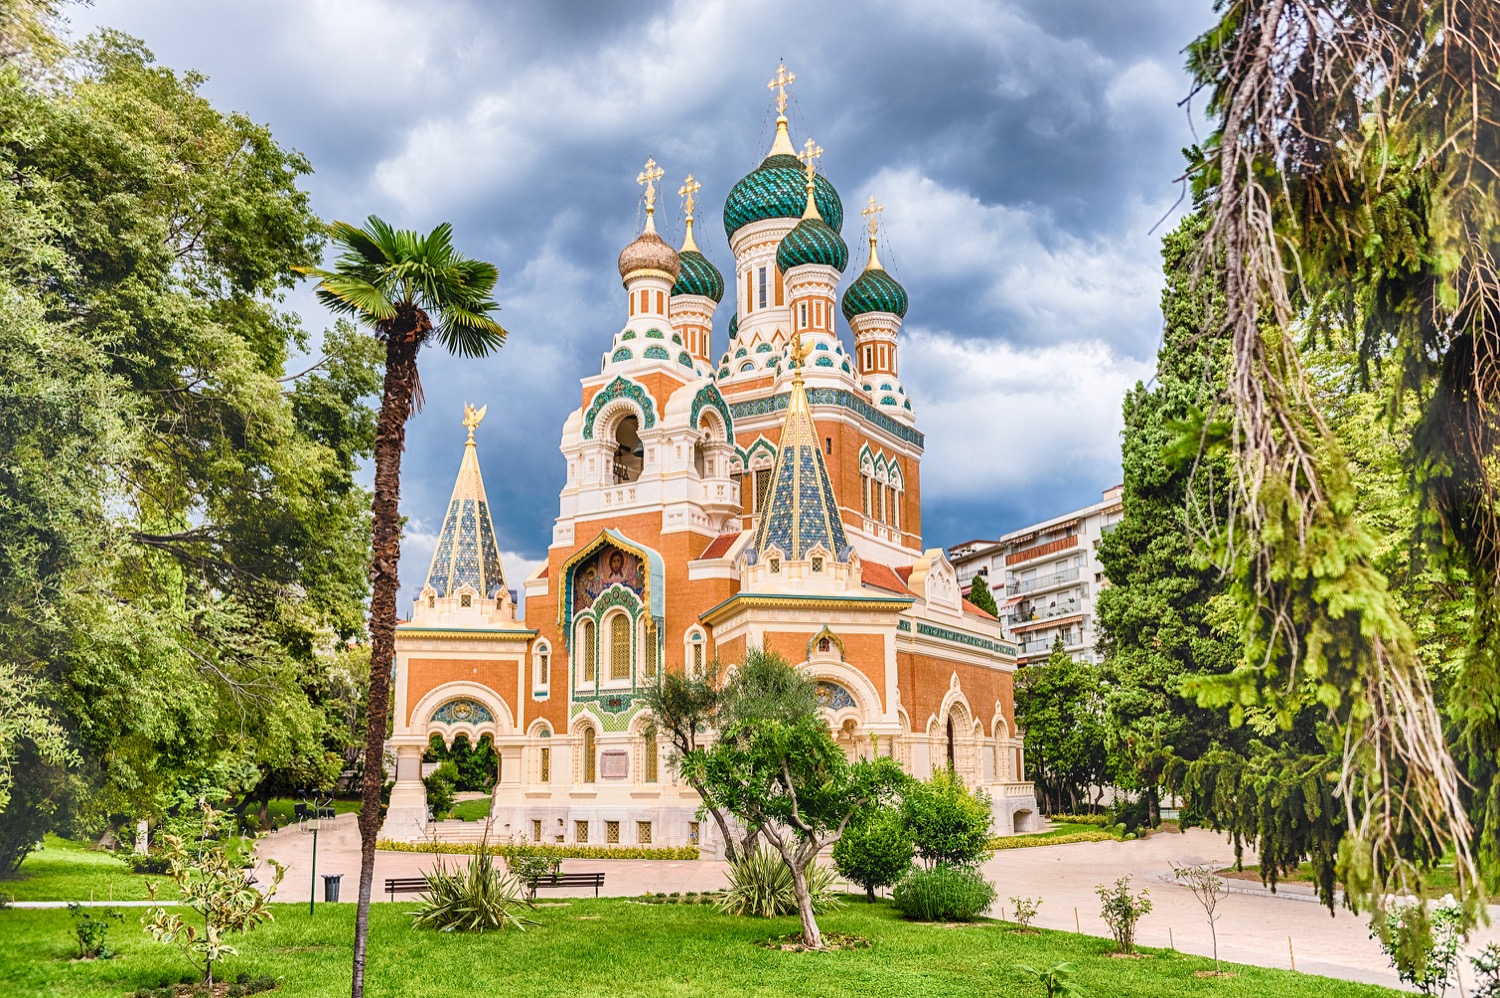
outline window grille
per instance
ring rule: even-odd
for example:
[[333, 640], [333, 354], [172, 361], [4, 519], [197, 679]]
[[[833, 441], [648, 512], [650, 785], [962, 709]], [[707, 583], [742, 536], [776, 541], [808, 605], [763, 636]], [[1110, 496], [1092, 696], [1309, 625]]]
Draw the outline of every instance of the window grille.
[[764, 509], [769, 495], [772, 477], [772, 469], [763, 469], [755, 471], [755, 504], [752, 511], [759, 512]]
[[532, 827], [532, 836], [533, 842], [540, 842], [542, 834], [542, 822], [538, 819], [533, 819], [531, 823]]
[[697, 843], [699, 839], [700, 823], [696, 821], [689, 822], [689, 837], [692, 842]]
[[575, 820], [575, 841], [580, 844], [587, 844], [589, 840], [589, 822], [586, 820]]
[[647, 678], [655, 678], [657, 672], [658, 658], [658, 644], [656, 634], [653, 628], [648, 625], [645, 630], [644, 639], [645, 646], [644, 653], [644, 671]]
[[460, 603], [461, 607], [467, 608], [472, 606], [472, 594], [465, 593], [460, 596]]
[[585, 727], [583, 737], [583, 766], [585, 783], [592, 783], [596, 781], [596, 770], [597, 764], [595, 747], [595, 734], [592, 727]]
[[583, 682], [590, 683], [594, 681], [596, 673], [594, 627], [593, 622], [585, 620], [579, 628], [579, 642], [582, 646], [581, 652], [583, 665]]
[[763, 266], [758, 268], [757, 273], [757, 293], [758, 307], [762, 309], [768, 307], [767, 294], [766, 268]]
[[644, 742], [644, 782], [651, 783], [658, 782], [658, 751], [656, 731], [653, 726], [646, 731]]
[[652, 843], [652, 823], [649, 821], [636, 821], [637, 844], [648, 845]]
[[631, 655], [631, 622], [624, 613], [617, 613], [611, 620], [611, 632], [610, 639], [611, 647], [609, 679], [614, 680], [630, 679]]
[[551, 775], [550, 770], [550, 747], [544, 747], [540, 749], [540, 782], [545, 783], [550, 782]]
[[695, 639], [692, 648], [692, 661], [693, 673], [696, 675], [701, 675], [704, 664], [704, 646], [701, 639]]
[[608, 820], [606, 823], [606, 844], [618, 844], [620, 840], [619, 834], [620, 830], [620, 822], [617, 820]]
[[544, 687], [549, 685], [550, 681], [550, 652], [544, 651], [540, 654], [539, 667], [538, 684]]

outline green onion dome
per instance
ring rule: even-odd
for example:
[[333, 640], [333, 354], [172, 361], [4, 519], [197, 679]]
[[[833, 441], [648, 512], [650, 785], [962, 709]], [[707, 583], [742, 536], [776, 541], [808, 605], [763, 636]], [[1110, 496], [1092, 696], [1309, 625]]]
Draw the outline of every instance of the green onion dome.
[[875, 312], [891, 313], [903, 318], [908, 308], [908, 296], [901, 284], [882, 268], [871, 268], [865, 270], [848, 288], [842, 297], [842, 311], [847, 321], [855, 316]]
[[[806, 202], [806, 174], [801, 161], [794, 155], [776, 153], [767, 157], [756, 170], [743, 178], [734, 186], [725, 202], [723, 213], [726, 234], [731, 239], [740, 228], [752, 222], [772, 218], [801, 218]], [[819, 212], [834, 232], [841, 230], [843, 218], [842, 204], [834, 186], [821, 175], [815, 178], [815, 198]]]
[[671, 291], [672, 296], [687, 295], [697, 295], [710, 298], [717, 303], [721, 301], [724, 293], [724, 281], [721, 272], [697, 250], [685, 250], [679, 253], [680, 273]]
[[842, 272], [848, 263], [848, 248], [838, 233], [819, 217], [805, 217], [781, 241], [776, 257], [777, 266], [784, 273], [799, 265], [816, 264], [831, 266]]
[[732, 340], [736, 339], [739, 331], [738, 315], [736, 311], [730, 318], [728, 326], [728, 338]]

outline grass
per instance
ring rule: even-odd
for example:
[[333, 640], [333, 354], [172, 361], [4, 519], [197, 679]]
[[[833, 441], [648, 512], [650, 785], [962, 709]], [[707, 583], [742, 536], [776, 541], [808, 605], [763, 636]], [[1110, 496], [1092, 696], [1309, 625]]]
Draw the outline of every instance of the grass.
[[[371, 997], [471, 998], [477, 994], [504, 994], [509, 998], [577, 998], [581, 995], [674, 996], [795, 994], [802, 998], [878, 994], [885, 998], [949, 998], [1042, 993], [1016, 965], [1046, 966], [1071, 960], [1086, 994], [1138, 998], [1163, 995], [1202, 995], [1217, 998], [1396, 998], [1392, 990], [1283, 971], [1228, 965], [1239, 977], [1200, 980], [1193, 972], [1212, 968], [1211, 960], [1149, 949], [1144, 960], [1113, 960], [1108, 940], [1049, 931], [1019, 936], [995, 921], [955, 927], [904, 923], [886, 903], [853, 902], [819, 920], [824, 929], [869, 937], [872, 948], [824, 954], [786, 953], [757, 947], [755, 942], [796, 930], [795, 918], [761, 920], [722, 915], [705, 906], [645, 906], [618, 899], [587, 899], [531, 912], [539, 924], [524, 932], [470, 936], [411, 929], [408, 903], [373, 905], [367, 985]], [[109, 936], [121, 955], [110, 961], [76, 962], [69, 959], [71, 934], [67, 912], [56, 910], [0, 911], [0, 975], [7, 997], [114, 998], [179, 979], [188, 966], [169, 949], [152, 942], [138, 929], [133, 911]], [[311, 919], [302, 905], [277, 905], [275, 922], [233, 941], [241, 954], [225, 961], [219, 973], [271, 974], [281, 980], [277, 998], [347, 995], [354, 905], [320, 905]]]
[[486, 797], [463, 801], [456, 804], [450, 813], [450, 818], [467, 821], [482, 821], [489, 816], [493, 798]]
[[[1452, 857], [1448, 856], [1426, 875], [1421, 894], [1430, 899], [1437, 899], [1457, 892], [1457, 877]], [[1259, 865], [1247, 864], [1240, 871], [1231, 866], [1218, 871], [1221, 876], [1234, 880], [1247, 881], [1258, 885], [1262, 883]], [[1302, 864], [1295, 869], [1278, 875], [1278, 883], [1311, 884], [1315, 882], [1315, 874], [1311, 864]]]
[[990, 845], [996, 849], [1007, 849], [1101, 841], [1119, 841], [1122, 836], [1111, 828], [1107, 831], [1095, 824], [1074, 822], [1055, 822], [1052, 828], [1044, 832], [1024, 833], [992, 839]]
[[17, 874], [0, 878], [0, 892], [10, 893], [17, 901], [70, 900], [145, 900], [150, 897], [145, 882], [152, 881], [159, 885], [159, 897], [176, 897], [176, 889], [167, 875], [137, 874], [121, 860], [88, 844], [67, 840], [48, 833], [42, 847], [28, 855]]
[[[291, 798], [274, 798], [268, 802], [267, 813], [267, 824], [263, 827], [270, 828], [273, 822], [278, 822], [282, 827], [294, 821], [294, 808], [298, 800]], [[358, 813], [362, 803], [357, 799], [336, 799], [331, 803], [337, 814]]]

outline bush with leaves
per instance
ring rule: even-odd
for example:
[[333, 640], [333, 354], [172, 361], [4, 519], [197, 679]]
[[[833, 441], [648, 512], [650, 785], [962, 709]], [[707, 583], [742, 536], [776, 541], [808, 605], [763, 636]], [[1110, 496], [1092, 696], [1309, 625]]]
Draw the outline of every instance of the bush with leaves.
[[953, 865], [939, 865], [929, 869], [914, 869], [896, 885], [892, 893], [892, 904], [907, 917], [921, 921], [971, 921], [983, 915], [995, 902], [998, 892], [975, 868]]
[[1044, 969], [1039, 969], [1026, 965], [1017, 965], [1015, 968], [1035, 977], [1038, 983], [1044, 987], [1048, 998], [1080, 998], [1084, 993], [1081, 988], [1073, 979], [1076, 972], [1075, 966], [1068, 962], [1061, 962]]
[[513, 846], [501, 848], [498, 852], [504, 859], [509, 872], [526, 883], [559, 873], [561, 857], [532, 851], [524, 851]]
[[1135, 952], [1135, 928], [1140, 918], [1151, 911], [1152, 905], [1148, 890], [1144, 889], [1138, 894], [1131, 894], [1131, 882], [1129, 876], [1118, 879], [1112, 887], [1108, 885], [1098, 885], [1095, 890], [1102, 902], [1101, 915], [1109, 926], [1120, 953], [1130, 954]]
[[1449, 894], [1431, 906], [1415, 898], [1387, 898], [1383, 906], [1376, 912], [1371, 935], [1376, 938], [1398, 973], [1399, 979], [1425, 995], [1444, 995], [1454, 976], [1465, 934], [1463, 909]]
[[1021, 930], [1029, 930], [1031, 922], [1035, 917], [1043, 901], [1041, 897], [1018, 896], [1009, 898], [1015, 913], [1015, 920]]
[[[728, 874], [728, 886], [716, 904], [719, 910], [729, 914], [759, 917], [774, 917], [798, 913], [798, 904], [791, 870], [780, 854], [773, 849], [762, 847], [730, 863]], [[827, 867], [814, 863], [807, 867], [807, 886], [814, 914], [820, 914], [841, 906], [834, 889], [834, 875]]]
[[111, 922], [120, 922], [124, 917], [116, 910], [87, 907], [73, 901], [67, 907], [71, 917], [77, 948], [77, 959], [108, 959], [115, 954], [108, 944], [107, 935]]
[[239, 951], [225, 939], [232, 932], [246, 933], [257, 925], [275, 920], [269, 905], [287, 869], [271, 859], [275, 878], [264, 893], [255, 886], [251, 874], [230, 857], [225, 847], [207, 837], [215, 827], [219, 812], [203, 807], [205, 837], [190, 848], [178, 835], [163, 835], [170, 874], [181, 895], [177, 905], [192, 909], [202, 921], [202, 928], [188, 922], [179, 912], [162, 907], [149, 910], [142, 920], [145, 929], [158, 943], [175, 944], [194, 966], [201, 969], [203, 984], [213, 985], [213, 963]]
[[836, 869], [848, 880], [864, 888], [869, 902], [875, 901], [875, 890], [895, 883], [910, 870], [914, 855], [914, 843], [902, 820], [900, 811], [894, 808], [883, 808], [846, 828], [843, 836], [834, 846], [832, 856]]
[[501, 872], [494, 863], [494, 856], [486, 840], [463, 865], [456, 864], [451, 868], [441, 858], [433, 871], [425, 875], [427, 883], [426, 899], [414, 914], [414, 925], [446, 931], [482, 932], [512, 927], [523, 931], [528, 921], [519, 913], [531, 908], [528, 885], [513, 872]]
[[1474, 998], [1500, 998], [1500, 944], [1490, 942], [1477, 954], [1470, 959], [1475, 979], [1470, 994]]
[[432, 773], [423, 778], [429, 809], [435, 819], [441, 819], [455, 806], [455, 789], [458, 777], [457, 766], [451, 760], [442, 762]]
[[982, 791], [969, 791], [958, 776], [948, 769], [938, 770], [929, 781], [912, 781], [904, 790], [901, 806], [902, 819], [911, 835], [916, 853], [929, 868], [940, 865], [972, 866], [981, 863], [990, 853], [992, 815], [990, 798]]

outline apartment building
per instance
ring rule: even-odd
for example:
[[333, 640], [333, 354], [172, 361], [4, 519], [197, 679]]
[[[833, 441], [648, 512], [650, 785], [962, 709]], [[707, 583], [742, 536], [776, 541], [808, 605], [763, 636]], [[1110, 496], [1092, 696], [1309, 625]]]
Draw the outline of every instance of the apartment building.
[[1078, 659], [1096, 661], [1094, 598], [1107, 583], [1098, 556], [1099, 540], [1120, 521], [1122, 485], [1104, 491], [1100, 502], [1002, 535], [996, 540], [973, 540], [952, 547], [948, 552], [966, 596], [976, 576], [983, 576], [997, 603], [1005, 633], [1017, 646], [1017, 666], [1046, 658], [1060, 635], [1068, 652]]

